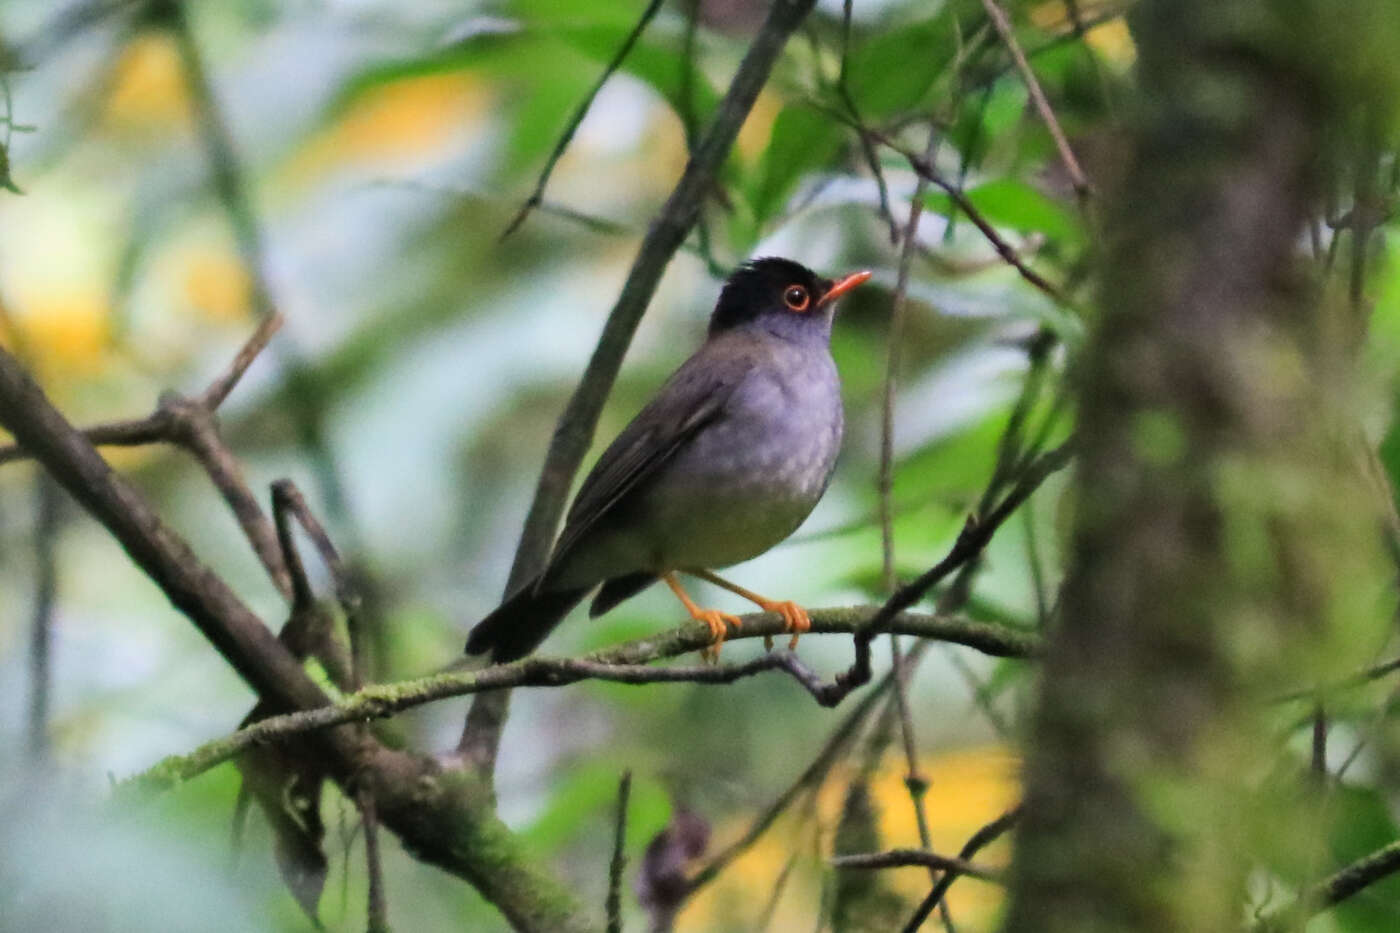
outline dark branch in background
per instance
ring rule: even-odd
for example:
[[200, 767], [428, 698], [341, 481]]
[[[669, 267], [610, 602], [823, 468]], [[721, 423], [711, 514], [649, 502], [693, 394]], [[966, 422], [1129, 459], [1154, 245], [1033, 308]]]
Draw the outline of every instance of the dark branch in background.
[[[511, 571], [507, 591], [512, 592], [544, 567], [574, 476], [591, 443], [599, 417], [627, 349], [667, 264], [698, 220], [701, 203], [713, 185], [714, 174], [724, 160], [786, 41], [814, 6], [816, 0], [775, 0], [765, 21], [747, 51], [711, 123], [692, 152], [684, 172], [642, 241], [626, 280], [578, 386], [560, 418], [549, 447]], [[505, 714], [505, 694], [472, 704], [458, 749], [463, 758], [487, 776], [492, 772]]]
[[[1081, 207], [1085, 205], [1091, 194], [1091, 188], [1045, 95], [1023, 51], [1016, 40], [1013, 28], [1005, 12], [995, 0], [982, 0], [982, 4], [1001, 38], [1008, 48], [1027, 88], [1036, 109], [1051, 135], [1060, 158], [1070, 179]], [[1079, 27], [1077, 15], [1074, 24]]]
[[[200, 396], [188, 397], [170, 391], [162, 394], [155, 412], [146, 418], [99, 425], [82, 432], [87, 441], [93, 445], [134, 446], [168, 442], [183, 449], [199, 462], [228, 505], [272, 581], [283, 595], [291, 596], [289, 578], [273, 528], [243, 478], [241, 468], [222, 441], [214, 413], [281, 325], [281, 317], [274, 315], [264, 319], [230, 364]], [[22, 444], [0, 447], [0, 464], [32, 456]]]
[[71, 495], [108, 527], [142, 570], [164, 591], [171, 602], [191, 619], [237, 671], [261, 695], [285, 709], [321, 705], [327, 699], [264, 625], [152, 510], [126, 480], [114, 473], [87, 439], [69, 425], [9, 353], [0, 348], [0, 425], [4, 426], [35, 459], [39, 460]]
[[367, 889], [367, 933], [389, 933], [387, 900], [379, 841], [377, 813], [373, 795], [361, 788], [356, 794], [356, 802], [361, 814], [365, 835], [365, 850], [368, 881]]
[[550, 154], [532, 192], [503, 231], [500, 238], [505, 240], [522, 225], [533, 209], [541, 204], [545, 190], [553, 171], [591, 107], [594, 100], [603, 87], [621, 65], [641, 35], [662, 6], [662, 0], [651, 0], [627, 37], [608, 63], [603, 72], [573, 114]]
[[619, 784], [614, 831], [614, 842], [609, 871], [609, 880], [605, 908], [608, 933], [622, 933], [621, 899], [621, 885], [626, 862], [625, 855], [626, 832], [632, 775], [630, 770], [625, 770], [622, 775]]
[[30, 682], [28, 716], [28, 743], [31, 756], [38, 761], [46, 759], [49, 748], [48, 729], [52, 680], [51, 661], [52, 625], [58, 583], [56, 546], [60, 521], [61, 498], [58, 486], [50, 476], [41, 472], [34, 479], [34, 508], [35, 514], [34, 537], [35, 583], [30, 632]]
[[[776, 651], [736, 665], [648, 666], [648, 662], [700, 650], [712, 643], [709, 629], [701, 623], [689, 622], [676, 629], [579, 658], [533, 657], [470, 671], [453, 671], [395, 683], [368, 686], [336, 703], [267, 719], [201, 747], [189, 755], [171, 757], [129, 783], [161, 788], [190, 778], [258, 743], [342, 724], [390, 716], [409, 708], [452, 697], [523, 687], [561, 687], [587, 679], [627, 684], [676, 683], [723, 684], [771, 670], [785, 671], [810, 693], [820, 694], [826, 686], [790, 652]], [[1033, 658], [1040, 652], [1039, 638], [1006, 627], [926, 615], [902, 614], [889, 625], [892, 631], [962, 644], [995, 656]], [[860, 631], [863, 622], [878, 612], [874, 606], [854, 609], [811, 610], [813, 634], [850, 634]], [[743, 626], [729, 641], [782, 635], [784, 622], [775, 612], [742, 616]]]
[[[1022, 808], [1016, 807], [980, 829], [973, 835], [958, 853], [958, 859], [970, 860], [981, 850], [1009, 831], [1020, 818]], [[935, 908], [942, 904], [947, 891], [960, 875], [957, 871], [945, 871], [903, 929], [902, 933], [916, 933]]]
[[836, 856], [830, 859], [830, 865], [841, 870], [872, 870], [905, 867], [926, 867], [936, 870], [977, 878], [984, 881], [1000, 883], [1002, 879], [1002, 871], [974, 864], [964, 859], [945, 856], [922, 849], [896, 849], [885, 852]]

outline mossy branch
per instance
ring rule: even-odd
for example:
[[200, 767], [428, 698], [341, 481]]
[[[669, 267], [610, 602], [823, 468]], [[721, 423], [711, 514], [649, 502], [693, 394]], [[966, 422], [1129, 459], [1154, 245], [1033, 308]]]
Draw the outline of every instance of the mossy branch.
[[[578, 658], [533, 658], [472, 670], [450, 671], [401, 682], [368, 686], [334, 704], [269, 718], [202, 746], [190, 754], [168, 757], [149, 770], [124, 781], [121, 790], [156, 791], [171, 788], [231, 758], [251, 746], [287, 736], [343, 724], [390, 716], [406, 709], [447, 698], [525, 686], [560, 686], [589, 679], [631, 684], [666, 682], [726, 683], [767, 670], [785, 669], [811, 690], [805, 679], [812, 675], [787, 652], [770, 653], [743, 664], [718, 666], [654, 667], [648, 663], [705, 648], [709, 643], [709, 629], [699, 622], [689, 622], [675, 629]], [[966, 646], [996, 657], [1032, 657], [1039, 653], [1039, 637], [1013, 628], [958, 618], [904, 612], [893, 619], [890, 631]], [[812, 633], [853, 635], [877, 613], [878, 606], [812, 610]], [[729, 640], [783, 635], [783, 620], [777, 613], [758, 613], [741, 617], [744, 625]]]

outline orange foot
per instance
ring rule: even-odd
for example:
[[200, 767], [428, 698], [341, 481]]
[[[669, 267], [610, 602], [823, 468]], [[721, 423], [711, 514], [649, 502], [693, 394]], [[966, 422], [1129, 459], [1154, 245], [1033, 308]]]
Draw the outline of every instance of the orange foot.
[[700, 609], [696, 608], [691, 610], [692, 618], [709, 626], [713, 644], [701, 650], [701, 658], [712, 663], [718, 663], [721, 647], [728, 634], [727, 623], [732, 624], [737, 631], [743, 624], [738, 616], [713, 609]]
[[[766, 611], [779, 613], [784, 621], [784, 631], [793, 634], [789, 644], [789, 650], [796, 650], [800, 635], [811, 630], [811, 620], [807, 611], [793, 601], [774, 601], [763, 599], [754, 601]], [[765, 636], [765, 649], [772, 650], [772, 636]]]

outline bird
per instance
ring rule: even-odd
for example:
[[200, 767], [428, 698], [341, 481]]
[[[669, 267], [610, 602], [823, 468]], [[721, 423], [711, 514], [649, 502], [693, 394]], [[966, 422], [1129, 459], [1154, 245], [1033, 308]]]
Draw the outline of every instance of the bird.
[[677, 571], [711, 582], [781, 616], [795, 648], [797, 636], [811, 627], [809, 613], [792, 601], [767, 599], [712, 572], [758, 556], [789, 536], [811, 512], [830, 482], [840, 447], [844, 422], [839, 376], [829, 348], [836, 300], [871, 277], [863, 270], [832, 281], [789, 259], [767, 256], [742, 264], [727, 277], [710, 318], [706, 338], [605, 450], [579, 488], [545, 568], [472, 628], [465, 648], [468, 655], [490, 653], [497, 664], [517, 660], [536, 649], [572, 608], [597, 589], [588, 615], [597, 617], [661, 579], [677, 595], [690, 617], [707, 625], [713, 641], [702, 656], [715, 662], [730, 625], [741, 626], [738, 616], [696, 605], [677, 579]]

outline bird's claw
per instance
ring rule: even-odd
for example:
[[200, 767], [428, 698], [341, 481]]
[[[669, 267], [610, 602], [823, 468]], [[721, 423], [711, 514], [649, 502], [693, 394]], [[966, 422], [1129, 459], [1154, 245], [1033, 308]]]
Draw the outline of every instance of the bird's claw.
[[[802, 607], [791, 601], [771, 601], [761, 606], [767, 611], [777, 613], [782, 617], [784, 624], [783, 628], [784, 632], [793, 634], [789, 644], [789, 650], [795, 650], [797, 646], [800, 635], [811, 630], [811, 621], [809, 613]], [[772, 636], [765, 636], [765, 649], [772, 650]]]
[[728, 624], [732, 624], [737, 631], [743, 624], [738, 616], [712, 609], [698, 611], [693, 617], [703, 623], [709, 628], [712, 641], [710, 645], [700, 650], [702, 659], [710, 663], [718, 663], [721, 646], [728, 634]]

